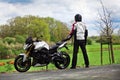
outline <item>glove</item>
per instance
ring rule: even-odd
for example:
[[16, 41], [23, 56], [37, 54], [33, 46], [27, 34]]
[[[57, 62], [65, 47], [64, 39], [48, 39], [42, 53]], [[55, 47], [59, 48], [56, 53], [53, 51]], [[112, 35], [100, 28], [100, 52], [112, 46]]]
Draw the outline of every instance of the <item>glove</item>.
[[68, 40], [64, 39], [61, 41], [64, 42]]
[[69, 39], [73, 36], [69, 35], [68, 34], [67, 38], [66, 38], [61, 41], [65, 41], [64, 42], [68, 40], [71, 40]]

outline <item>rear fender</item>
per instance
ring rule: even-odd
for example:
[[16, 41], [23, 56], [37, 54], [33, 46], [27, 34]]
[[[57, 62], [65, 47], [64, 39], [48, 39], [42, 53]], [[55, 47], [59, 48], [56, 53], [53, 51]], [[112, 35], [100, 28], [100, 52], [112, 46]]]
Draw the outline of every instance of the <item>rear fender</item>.
[[27, 58], [27, 55], [23, 53], [22, 53], [18, 55], [23, 56], [23, 62], [25, 62]]

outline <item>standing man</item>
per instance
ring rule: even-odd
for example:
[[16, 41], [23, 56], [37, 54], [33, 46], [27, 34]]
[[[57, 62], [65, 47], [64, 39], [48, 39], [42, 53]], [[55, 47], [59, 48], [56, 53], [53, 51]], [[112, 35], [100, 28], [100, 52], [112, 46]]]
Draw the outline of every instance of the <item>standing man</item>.
[[82, 21], [82, 16], [80, 14], [76, 14], [74, 18], [75, 20], [75, 21], [72, 26], [72, 29], [70, 33], [66, 39], [63, 40], [65, 41], [69, 40], [74, 34], [74, 42], [73, 53], [72, 64], [71, 69], [75, 69], [76, 68], [77, 60], [77, 55], [79, 48], [80, 47], [82, 51], [84, 59], [86, 69], [87, 68], [89, 67], [89, 61], [86, 49], [86, 45], [87, 37], [88, 33], [85, 25]]

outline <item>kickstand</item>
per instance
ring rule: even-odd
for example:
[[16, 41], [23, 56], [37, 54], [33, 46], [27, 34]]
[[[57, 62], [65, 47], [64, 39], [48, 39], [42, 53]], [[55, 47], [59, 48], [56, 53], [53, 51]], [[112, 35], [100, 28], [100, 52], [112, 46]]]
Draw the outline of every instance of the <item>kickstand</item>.
[[46, 65], [46, 71], [48, 71], [48, 65]]

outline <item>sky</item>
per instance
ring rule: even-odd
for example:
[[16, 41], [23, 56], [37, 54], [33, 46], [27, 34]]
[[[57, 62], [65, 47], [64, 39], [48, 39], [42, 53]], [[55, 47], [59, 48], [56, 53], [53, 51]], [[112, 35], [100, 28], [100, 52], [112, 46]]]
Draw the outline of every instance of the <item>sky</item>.
[[[89, 36], [98, 35], [98, 33], [95, 29], [95, 25], [96, 21], [98, 18], [98, 12], [102, 11], [101, 10], [101, 5], [99, 0], [0, 0], [0, 25], [5, 24], [6, 24], [8, 20], [17, 16], [21, 16], [30, 15], [42, 17], [51, 17], [57, 19], [55, 20], [59, 20], [70, 25], [67, 26], [71, 28], [72, 23], [69, 23], [74, 20], [75, 13], [76, 14], [81, 14], [83, 18], [83, 21], [86, 25], [89, 31]], [[102, 0], [102, 1], [104, 5], [107, 9], [112, 11], [113, 12], [114, 20], [116, 24], [120, 24], [120, 4], [119, 6], [120, 0]]]

